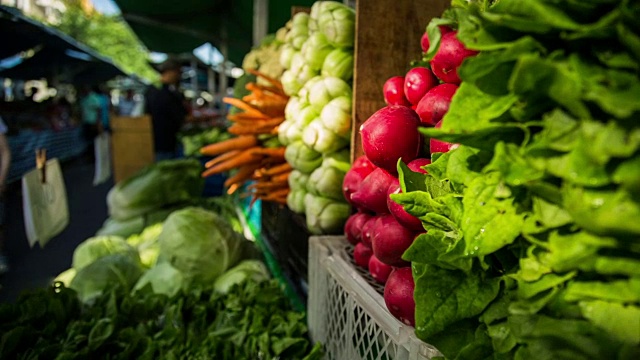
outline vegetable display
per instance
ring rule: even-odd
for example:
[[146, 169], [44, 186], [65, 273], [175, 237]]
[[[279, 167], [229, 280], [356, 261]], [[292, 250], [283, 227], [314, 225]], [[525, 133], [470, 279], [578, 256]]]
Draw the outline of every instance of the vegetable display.
[[195, 287], [170, 295], [153, 293], [148, 286], [131, 293], [117, 287], [96, 298], [94, 304], [82, 304], [77, 298], [77, 294], [59, 283], [49, 288], [23, 294], [16, 304], [0, 303], [0, 357], [4, 359], [95, 359], [99, 358], [122, 359], [207, 359], [250, 360], [262, 358], [268, 359], [319, 360], [323, 356], [321, 344], [312, 345], [308, 339], [308, 330], [304, 320], [304, 314], [294, 311], [276, 281], [249, 282], [230, 287], [226, 293], [215, 292], [212, 285]]
[[[432, 163], [424, 167], [429, 174], [420, 174], [399, 163], [398, 170], [402, 192], [390, 196], [410, 214], [419, 218], [427, 232], [420, 234], [402, 257], [413, 265], [416, 336], [437, 347], [448, 359], [634, 359], [640, 357], [640, 290], [637, 286], [640, 251], [637, 245], [640, 202], [638, 195], [640, 147], [638, 119], [640, 104], [639, 48], [640, 33], [634, 16], [640, 9], [633, 1], [560, 2], [547, 0], [523, 1], [502, 0], [492, 4], [488, 1], [466, 4], [456, 1], [441, 19], [434, 19], [427, 28], [429, 43], [426, 56], [436, 77], [459, 85], [442, 120], [420, 130], [430, 139]], [[423, 124], [433, 124], [440, 112], [433, 111], [439, 101], [430, 101], [432, 105], [417, 106]], [[439, 30], [443, 25], [451, 30], [445, 33]]]
[[288, 100], [279, 81], [253, 69], [248, 71], [261, 79], [266, 79], [270, 85], [262, 85], [252, 82], [245, 84], [249, 94], [239, 98], [226, 97], [222, 100], [236, 107], [239, 111], [226, 117], [234, 124], [227, 129], [236, 136], [224, 141], [206, 145], [199, 150], [202, 155], [215, 157], [205, 164], [206, 169], [201, 176], [205, 177], [224, 172], [235, 171], [225, 182], [224, 186], [228, 188], [228, 193], [232, 194], [249, 181], [254, 182], [246, 189], [254, 201], [258, 199], [284, 204], [289, 190], [287, 181], [291, 168], [285, 163], [285, 148], [281, 144], [277, 135], [278, 127], [284, 120], [284, 110]]
[[[287, 70], [283, 73], [282, 80], [284, 91], [291, 96], [285, 110], [285, 120], [278, 129], [280, 141], [287, 146], [285, 158], [294, 170], [289, 180], [290, 193], [287, 198], [287, 205], [292, 211], [306, 215], [308, 231], [315, 234], [339, 233], [349, 214], [349, 207], [341, 195], [341, 185], [346, 172], [349, 168], [348, 152], [351, 132], [352, 90], [351, 84], [354, 68], [353, 48], [354, 44], [355, 14], [354, 10], [338, 2], [332, 1], [318, 1], [313, 4], [310, 14], [297, 12], [292, 19], [292, 29], [288, 35], [286, 48], [281, 57], [281, 63]], [[335, 158], [344, 158], [337, 165]], [[309, 176], [309, 181], [299, 181]]]

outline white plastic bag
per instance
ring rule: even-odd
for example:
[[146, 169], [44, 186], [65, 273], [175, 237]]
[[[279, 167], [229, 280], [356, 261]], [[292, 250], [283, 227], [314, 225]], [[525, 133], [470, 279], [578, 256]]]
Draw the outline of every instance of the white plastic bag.
[[44, 183], [42, 171], [36, 168], [22, 176], [23, 208], [25, 228], [27, 237], [30, 247], [34, 246], [37, 241], [42, 248], [52, 238], [65, 229], [69, 222], [69, 213], [68, 209], [66, 189], [60, 165], [57, 159], [54, 158], [46, 162]]
[[93, 185], [95, 186], [105, 182], [111, 177], [111, 157], [110, 136], [107, 132], [103, 132], [94, 139], [95, 158], [95, 171]]

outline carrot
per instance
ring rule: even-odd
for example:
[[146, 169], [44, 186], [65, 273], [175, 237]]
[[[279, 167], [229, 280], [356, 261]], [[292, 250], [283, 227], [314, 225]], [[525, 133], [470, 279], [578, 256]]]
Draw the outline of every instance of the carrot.
[[240, 99], [238, 99], [231, 97], [224, 97], [222, 101], [226, 103], [236, 107], [244, 111], [245, 113], [254, 115], [258, 116], [260, 115], [264, 115], [261, 111], [254, 107], [246, 103]]
[[282, 146], [281, 147], [273, 148], [266, 148], [258, 147], [254, 148], [253, 152], [255, 155], [259, 155], [267, 157], [275, 158], [284, 160], [284, 156], [286, 149], [286, 147]]
[[260, 92], [266, 96], [271, 96], [287, 100], [289, 98], [280, 88], [274, 87], [269, 87], [262, 85], [254, 83], [249, 83], [244, 87], [248, 90], [256, 93]]
[[209, 168], [203, 172], [202, 176], [205, 177], [215, 174], [227, 171], [245, 165], [255, 162], [258, 162], [260, 158], [252, 153], [253, 149], [254, 148], [243, 151], [234, 157]]
[[221, 154], [234, 150], [241, 150], [249, 148], [254, 146], [258, 144], [258, 139], [254, 136], [246, 135], [248, 136], [239, 136], [223, 141], [205, 146], [200, 149], [201, 154], [205, 155], [210, 156]]
[[209, 162], [205, 163], [205, 168], [209, 168], [215, 165], [228, 160], [240, 154], [241, 150], [232, 150], [232, 151], [219, 155], [213, 159], [208, 161]]
[[258, 127], [247, 125], [236, 124], [231, 126], [227, 129], [228, 132], [235, 135], [246, 135], [265, 134], [269, 134], [271, 131], [271, 129], [258, 128]]
[[273, 176], [271, 179], [272, 182], [276, 182], [287, 181], [289, 176], [291, 172], [289, 171], [290, 172], [286, 172]]
[[268, 168], [261, 172], [262, 175], [267, 176], [272, 176], [280, 174], [284, 172], [289, 172], [292, 170], [292, 166], [288, 163], [284, 163]]
[[275, 190], [284, 188], [288, 188], [288, 182], [271, 182], [259, 181], [261, 182], [257, 182], [253, 183], [246, 188], [249, 190], [254, 191], [258, 193], [261, 193]]
[[242, 113], [236, 113], [238, 114], [227, 115], [227, 119], [230, 121], [247, 120], [260, 120], [269, 119], [269, 117], [265, 115], [262, 115], [258, 116], [250, 114]]
[[237, 172], [232, 176], [225, 180], [224, 185], [226, 188], [234, 184], [241, 184], [250, 179], [256, 169], [260, 168], [260, 164], [256, 162], [257, 163], [251, 163], [243, 166], [239, 168]]
[[248, 72], [253, 75], [261, 77], [270, 83], [275, 87], [278, 89], [283, 91], [283, 87], [281, 82], [276, 79], [258, 71], [259, 70], [252, 69], [248, 69]]

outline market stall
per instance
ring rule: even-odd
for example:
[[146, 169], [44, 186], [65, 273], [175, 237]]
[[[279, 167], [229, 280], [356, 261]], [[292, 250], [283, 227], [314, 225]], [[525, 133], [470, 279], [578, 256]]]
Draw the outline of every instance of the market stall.
[[[114, 187], [108, 198], [110, 217], [97, 235], [120, 237], [143, 264], [128, 265], [133, 278], [117, 278], [127, 291], [165, 294], [182, 308], [158, 304], [164, 316], [185, 325], [170, 333], [163, 325], [151, 332], [163, 342], [140, 342], [139, 353], [238, 358], [272, 357], [286, 359], [635, 359], [640, 357], [639, 208], [640, 97], [638, 5], [628, 1], [561, 2], [553, 1], [431, 1], [428, 6], [407, 0], [372, 0], [350, 7], [335, 1], [319, 1], [306, 8], [289, 8], [287, 19], [272, 31], [273, 35], [246, 53], [242, 62], [246, 75], [235, 82], [234, 95], [223, 98], [231, 107], [226, 136], [204, 141], [191, 158], [157, 163]], [[111, 284], [87, 285], [87, 267], [99, 267], [100, 258], [83, 263], [74, 253], [74, 267], [59, 279], [80, 295], [81, 303], [95, 296], [104, 304], [117, 302], [102, 294]], [[266, 284], [275, 284], [277, 310], [287, 310], [286, 320], [260, 315], [226, 314], [223, 308], [241, 311], [257, 305], [237, 299]], [[112, 345], [122, 353], [109, 318], [93, 326], [98, 345], [81, 349], [94, 352]], [[244, 286], [219, 285], [234, 264], [257, 259], [263, 272], [232, 277]], [[227, 176], [217, 196], [202, 199], [202, 177]], [[189, 328], [194, 353], [177, 341], [169, 351], [165, 340]], [[201, 286], [205, 283], [223, 287], [196, 299], [182, 285]], [[248, 320], [241, 331], [219, 317]], [[225, 290], [236, 295], [236, 299], [219, 300]], [[132, 4], [122, 1], [125, 14], [135, 12]], [[280, 325], [252, 331], [254, 324], [272, 324]], [[283, 341], [282, 328], [292, 331]], [[263, 281], [265, 273], [276, 282]], [[250, 244], [246, 253], [237, 249]]]

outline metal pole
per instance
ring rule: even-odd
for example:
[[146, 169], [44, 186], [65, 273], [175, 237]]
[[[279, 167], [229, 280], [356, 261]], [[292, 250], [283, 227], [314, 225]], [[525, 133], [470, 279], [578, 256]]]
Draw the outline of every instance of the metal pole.
[[268, 12], [269, 0], [253, 0], [253, 45], [258, 46], [262, 40], [267, 34], [268, 30]]
[[209, 51], [209, 65], [207, 69], [208, 81], [208, 91], [213, 98], [209, 105], [209, 109], [213, 109], [215, 106], [217, 98], [216, 89], [215, 73], [213, 69], [213, 45], [210, 44]]
[[191, 72], [192, 70], [191, 77], [191, 85], [194, 95], [191, 102], [192, 106], [192, 109], [196, 108], [197, 104], [196, 102], [199, 94], [198, 95], [197, 66], [197, 62], [195, 54], [191, 54]]
[[[220, 89], [221, 97], [226, 96], [227, 92], [228, 83], [226, 62], [228, 61], [228, 40], [227, 31], [226, 27], [223, 27], [221, 32], [223, 41], [221, 43], [220, 50], [223, 58], [222, 60], [220, 74]], [[222, 114], [226, 116], [226, 105], [222, 109]]]

